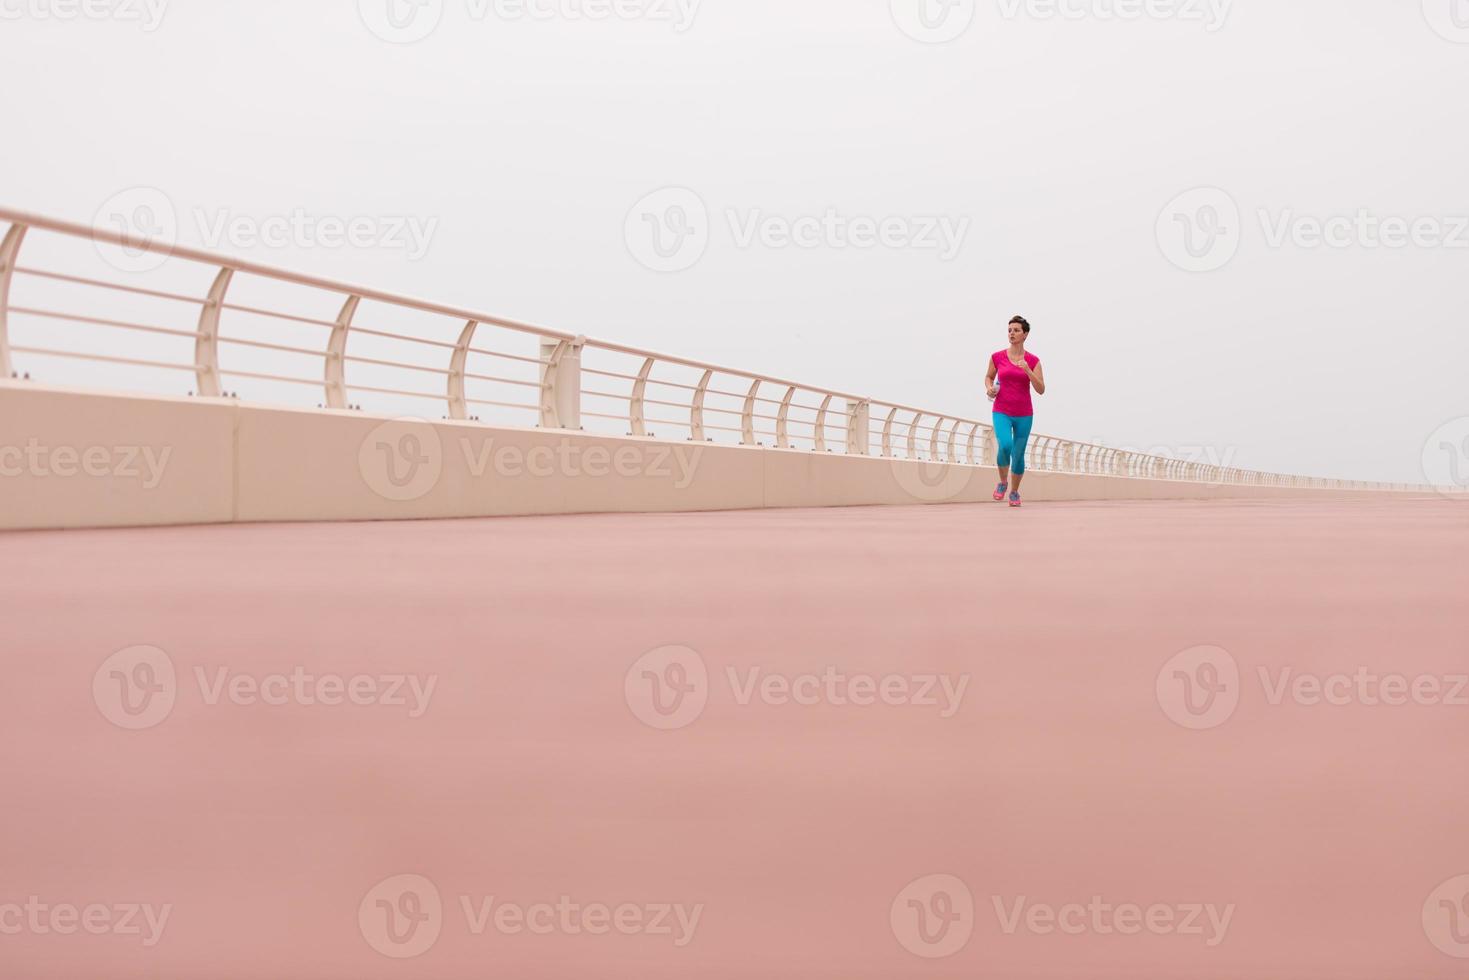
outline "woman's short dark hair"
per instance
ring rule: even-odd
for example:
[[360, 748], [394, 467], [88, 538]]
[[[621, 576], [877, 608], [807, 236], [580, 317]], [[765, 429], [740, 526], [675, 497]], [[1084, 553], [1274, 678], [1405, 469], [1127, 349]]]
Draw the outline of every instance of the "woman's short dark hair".
[[1017, 324], [1021, 326], [1025, 334], [1029, 334], [1031, 330], [1031, 326], [1024, 316], [1015, 315], [1009, 322], [1011, 324]]

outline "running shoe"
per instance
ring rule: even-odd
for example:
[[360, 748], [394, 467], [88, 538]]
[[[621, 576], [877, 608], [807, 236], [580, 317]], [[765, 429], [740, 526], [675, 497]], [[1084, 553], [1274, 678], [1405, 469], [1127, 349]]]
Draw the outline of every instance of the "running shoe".
[[1004, 500], [1006, 491], [1008, 488], [1006, 483], [998, 483], [992, 498], [996, 501], [1000, 501]]
[[1009, 507], [1018, 507], [1022, 506], [1021, 498], [1018, 492], [1011, 492], [1009, 495]]

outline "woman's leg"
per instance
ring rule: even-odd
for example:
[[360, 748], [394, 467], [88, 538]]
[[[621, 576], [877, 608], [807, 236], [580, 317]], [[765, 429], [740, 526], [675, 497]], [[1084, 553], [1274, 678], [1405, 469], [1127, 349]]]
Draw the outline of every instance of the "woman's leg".
[[1000, 483], [1008, 485], [1014, 441], [1013, 419], [1003, 413], [992, 412], [992, 422], [997, 448], [997, 464]]
[[1025, 461], [1026, 450], [1033, 425], [1033, 416], [1010, 419], [1014, 428], [1013, 440], [1012, 459], [1013, 482], [1010, 491], [1018, 493], [1026, 468]]

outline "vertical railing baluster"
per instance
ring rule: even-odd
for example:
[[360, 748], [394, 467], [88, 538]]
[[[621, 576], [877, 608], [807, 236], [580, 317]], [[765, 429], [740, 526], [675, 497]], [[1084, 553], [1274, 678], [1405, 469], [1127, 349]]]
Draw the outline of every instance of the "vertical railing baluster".
[[447, 381], [447, 395], [449, 418], [461, 420], [468, 418], [467, 401], [465, 393], [465, 375], [469, 350], [478, 325], [478, 321], [470, 320], [464, 326], [451, 356], [450, 371]]
[[706, 438], [704, 423], [704, 411], [705, 399], [712, 376], [713, 370], [706, 370], [702, 376], [692, 400], [690, 414], [691, 439], [696, 442], [704, 442]]
[[646, 436], [646, 429], [644, 403], [648, 379], [655, 362], [654, 357], [648, 357], [643, 364], [634, 383], [632, 394], [629, 400], [629, 416], [630, 434], [634, 436]]
[[827, 394], [823, 399], [818, 411], [815, 426], [813, 451], [820, 452], [826, 451], [826, 418], [833, 396]]
[[745, 399], [742, 414], [742, 445], [756, 445], [754, 425], [754, 412], [758, 392], [762, 381], [758, 379], [753, 382]]
[[0, 378], [11, 378], [15, 372], [11, 358], [8, 330], [8, 314], [10, 289], [20, 247], [28, 227], [22, 224], [13, 224], [0, 244]]
[[328, 408], [342, 409], [347, 407], [345, 376], [345, 354], [350, 327], [361, 300], [361, 296], [351, 295], [345, 302], [330, 335], [325, 366], [325, 384], [326, 404]]

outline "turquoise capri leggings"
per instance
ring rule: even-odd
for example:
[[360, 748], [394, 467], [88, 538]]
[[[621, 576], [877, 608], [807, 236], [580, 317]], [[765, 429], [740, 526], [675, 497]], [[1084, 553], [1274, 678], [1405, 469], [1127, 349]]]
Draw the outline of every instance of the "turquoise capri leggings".
[[1001, 468], [1009, 468], [1015, 475], [1023, 475], [1025, 471], [1025, 454], [1033, 423], [1033, 416], [1019, 417], [1012, 417], [999, 412], [993, 412], [993, 427], [998, 448], [997, 457], [997, 465]]

